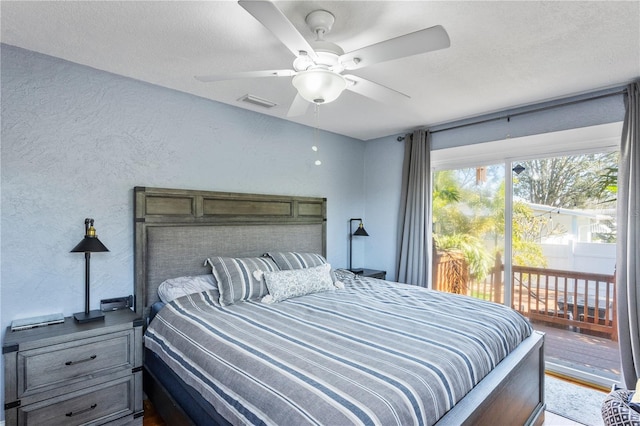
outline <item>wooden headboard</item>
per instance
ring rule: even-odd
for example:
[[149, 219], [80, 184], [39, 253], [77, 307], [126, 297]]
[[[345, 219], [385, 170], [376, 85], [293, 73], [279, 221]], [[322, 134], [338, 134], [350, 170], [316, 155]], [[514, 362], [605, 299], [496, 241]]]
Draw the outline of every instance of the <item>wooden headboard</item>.
[[232, 193], [144, 187], [134, 187], [134, 196], [135, 308], [136, 312], [146, 318], [149, 312], [149, 307], [158, 300], [157, 289], [164, 280], [180, 276], [205, 274], [210, 272], [210, 268], [204, 266], [204, 260], [211, 256], [247, 257], [260, 256], [268, 251], [291, 251], [320, 253], [326, 257], [326, 198]]

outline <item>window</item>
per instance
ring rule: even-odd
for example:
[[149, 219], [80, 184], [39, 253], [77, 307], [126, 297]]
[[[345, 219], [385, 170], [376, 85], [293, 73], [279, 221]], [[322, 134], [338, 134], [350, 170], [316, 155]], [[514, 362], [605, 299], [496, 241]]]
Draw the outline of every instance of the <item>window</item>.
[[534, 327], [547, 333], [546, 356], [548, 369], [606, 386], [616, 380], [619, 367], [615, 330], [615, 301], [613, 295], [613, 274], [615, 266], [615, 197], [607, 183], [614, 182], [620, 131], [619, 125], [609, 125], [595, 129], [580, 129], [526, 138], [516, 141], [503, 141], [432, 152], [434, 166], [432, 204], [434, 250], [432, 288], [468, 295], [510, 305], [531, 320]]

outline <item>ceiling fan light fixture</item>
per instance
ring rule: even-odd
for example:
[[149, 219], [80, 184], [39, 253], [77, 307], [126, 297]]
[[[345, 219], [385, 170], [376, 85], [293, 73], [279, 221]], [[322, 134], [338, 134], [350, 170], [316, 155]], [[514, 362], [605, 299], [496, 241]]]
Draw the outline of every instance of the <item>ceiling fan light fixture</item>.
[[331, 102], [338, 98], [347, 85], [345, 78], [341, 75], [326, 69], [313, 69], [300, 72], [293, 77], [292, 83], [302, 97], [309, 102], [318, 104]]

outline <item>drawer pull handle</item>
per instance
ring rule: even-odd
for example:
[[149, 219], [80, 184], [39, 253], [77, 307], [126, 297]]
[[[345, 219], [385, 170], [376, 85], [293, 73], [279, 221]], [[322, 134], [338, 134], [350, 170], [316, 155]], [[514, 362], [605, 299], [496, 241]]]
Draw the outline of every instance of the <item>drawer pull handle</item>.
[[97, 358], [97, 355], [93, 355], [89, 357], [89, 358], [77, 361], [68, 361], [64, 364], [68, 366], [79, 364], [93, 360]]
[[72, 417], [83, 413], [88, 412], [96, 408], [97, 406], [97, 404], [93, 404], [88, 408], [78, 411], [74, 412], [69, 412], [65, 414], [68, 417]]

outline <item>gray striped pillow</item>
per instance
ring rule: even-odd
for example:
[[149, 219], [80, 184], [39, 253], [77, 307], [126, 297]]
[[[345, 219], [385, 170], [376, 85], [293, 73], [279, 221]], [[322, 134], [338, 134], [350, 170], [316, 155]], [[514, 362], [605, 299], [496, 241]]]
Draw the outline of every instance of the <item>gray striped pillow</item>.
[[220, 295], [219, 303], [223, 306], [228, 306], [240, 301], [262, 297], [269, 293], [264, 280], [257, 280], [252, 273], [255, 271], [277, 271], [278, 267], [271, 258], [264, 257], [242, 258], [212, 257], [205, 260], [212, 268], [212, 272], [218, 283], [218, 287]]
[[283, 252], [269, 252], [265, 254], [275, 261], [280, 270], [289, 270], [302, 269], [320, 266], [328, 263], [322, 255], [314, 253]]

